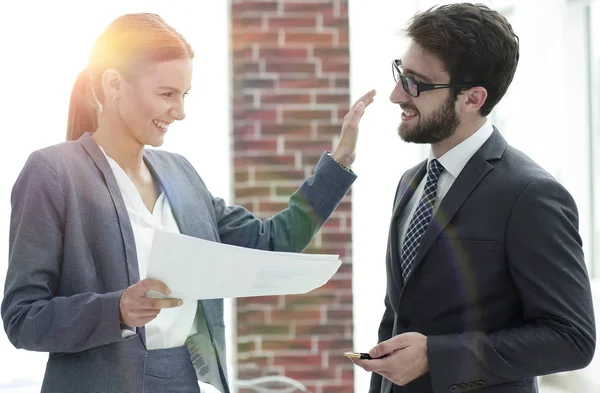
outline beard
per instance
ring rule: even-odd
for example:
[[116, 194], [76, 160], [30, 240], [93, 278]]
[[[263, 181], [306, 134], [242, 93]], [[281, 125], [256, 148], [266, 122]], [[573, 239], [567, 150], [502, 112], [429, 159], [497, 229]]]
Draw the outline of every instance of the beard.
[[[412, 129], [405, 123], [401, 123], [398, 127], [398, 133], [403, 141], [422, 144], [433, 144], [438, 143], [454, 135], [459, 125], [459, 120], [455, 110], [455, 97], [449, 93], [447, 100], [443, 103], [441, 107], [436, 110], [426, 118], [421, 117], [416, 125]], [[416, 112], [416, 108], [410, 108]]]

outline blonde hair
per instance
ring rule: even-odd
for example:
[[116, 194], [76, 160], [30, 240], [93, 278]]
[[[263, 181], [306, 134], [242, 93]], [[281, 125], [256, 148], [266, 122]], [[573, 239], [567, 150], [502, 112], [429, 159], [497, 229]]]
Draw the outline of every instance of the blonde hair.
[[188, 58], [192, 59], [194, 54], [189, 44], [180, 33], [170, 26], [159, 15], [146, 13], [128, 14], [116, 19], [102, 32], [95, 42], [89, 60], [88, 67], [79, 74], [73, 87], [70, 100], [66, 140], [78, 140], [85, 132], [94, 132], [98, 125], [98, 118], [105, 99], [101, 84], [103, 72], [107, 69], [112, 68], [118, 71], [125, 77], [133, 75], [139, 67], [149, 63]]

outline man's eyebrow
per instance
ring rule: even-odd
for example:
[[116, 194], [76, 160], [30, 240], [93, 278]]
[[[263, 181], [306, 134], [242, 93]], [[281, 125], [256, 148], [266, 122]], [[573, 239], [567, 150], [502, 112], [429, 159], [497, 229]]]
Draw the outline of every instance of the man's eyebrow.
[[404, 68], [402, 69], [405, 74], [408, 74], [416, 77], [420, 79], [424, 82], [431, 83], [432, 81], [432, 79], [428, 77], [409, 68]]

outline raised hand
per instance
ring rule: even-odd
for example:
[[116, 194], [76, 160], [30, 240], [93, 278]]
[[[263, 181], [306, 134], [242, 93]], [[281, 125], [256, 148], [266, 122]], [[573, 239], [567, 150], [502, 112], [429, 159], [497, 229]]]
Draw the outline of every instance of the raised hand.
[[334, 159], [346, 167], [350, 167], [355, 158], [355, 151], [358, 137], [359, 125], [360, 120], [366, 109], [373, 101], [376, 94], [376, 90], [371, 90], [358, 99], [351, 108], [344, 118], [339, 143], [332, 155]]

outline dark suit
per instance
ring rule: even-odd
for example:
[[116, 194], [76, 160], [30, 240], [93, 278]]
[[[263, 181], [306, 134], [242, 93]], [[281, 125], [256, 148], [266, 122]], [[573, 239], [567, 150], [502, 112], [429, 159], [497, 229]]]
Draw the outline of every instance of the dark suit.
[[477, 391], [483, 393], [537, 393], [536, 376], [585, 367], [592, 359], [595, 348], [595, 327], [590, 287], [578, 230], [578, 213], [573, 198], [557, 181], [525, 155], [508, 145], [497, 129], [468, 162], [442, 201], [421, 241], [412, 272], [404, 286], [400, 266], [400, 247], [398, 240], [398, 220], [426, 172], [425, 162], [407, 171], [400, 180], [395, 199], [387, 253], [387, 281], [386, 308], [379, 330], [379, 342], [405, 332], [419, 332], [428, 337], [429, 373], [403, 387], [397, 386], [373, 372], [370, 393], [406, 392], [413, 393]]

